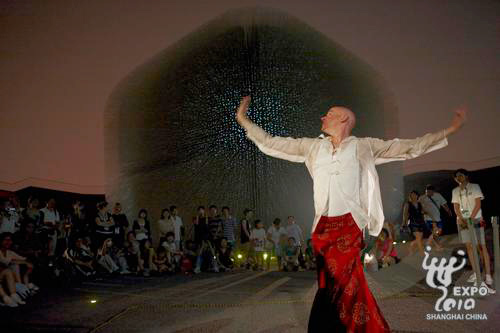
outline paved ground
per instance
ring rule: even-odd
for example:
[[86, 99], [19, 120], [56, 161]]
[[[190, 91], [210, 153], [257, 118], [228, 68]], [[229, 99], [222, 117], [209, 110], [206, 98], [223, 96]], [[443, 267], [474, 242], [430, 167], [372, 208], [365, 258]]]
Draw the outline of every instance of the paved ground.
[[[0, 332], [229, 332], [306, 332], [307, 322], [312, 301], [316, 288], [314, 272], [255, 272], [239, 271], [219, 274], [205, 273], [194, 276], [179, 275], [165, 278], [120, 277], [85, 283], [79, 287], [68, 290], [44, 290], [37, 295], [25, 306], [15, 309], [0, 307]], [[499, 332], [500, 322], [500, 299], [498, 295], [476, 299], [476, 308], [470, 313], [485, 313], [489, 320], [426, 320], [426, 314], [434, 312], [434, 305], [440, 293], [428, 287], [424, 281], [425, 273], [420, 267], [421, 259], [416, 256], [406, 258], [398, 265], [367, 275], [371, 287], [387, 320], [395, 332]], [[467, 285], [465, 281], [470, 272], [462, 272], [453, 277], [455, 285]], [[89, 303], [93, 299], [98, 301], [94, 304]], [[453, 244], [447, 244], [451, 250]]]

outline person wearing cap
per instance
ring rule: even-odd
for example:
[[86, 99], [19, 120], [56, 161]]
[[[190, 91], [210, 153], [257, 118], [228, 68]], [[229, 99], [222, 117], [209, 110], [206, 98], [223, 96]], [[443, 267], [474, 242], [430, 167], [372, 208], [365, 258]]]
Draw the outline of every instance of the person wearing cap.
[[242, 98], [236, 113], [236, 120], [246, 131], [247, 136], [264, 154], [294, 162], [304, 163], [313, 179], [315, 215], [312, 230], [313, 248], [317, 258], [319, 287], [312, 307], [308, 328], [309, 332], [340, 331], [370, 332], [389, 332], [390, 329], [368, 287], [364, 275], [360, 257], [363, 241], [362, 236], [365, 229], [373, 236], [378, 236], [384, 223], [384, 218], [378, 176], [374, 165], [414, 158], [447, 146], [447, 137], [458, 130], [465, 122], [465, 109], [457, 111], [449, 127], [436, 133], [431, 133], [415, 139], [407, 140], [398, 139], [384, 140], [373, 138], [358, 138], [351, 135], [356, 119], [353, 111], [341, 106], [334, 106], [321, 118], [322, 124], [321, 130], [329, 136], [322, 138], [287, 138], [270, 135], [248, 118], [247, 113], [250, 102], [250, 95]]

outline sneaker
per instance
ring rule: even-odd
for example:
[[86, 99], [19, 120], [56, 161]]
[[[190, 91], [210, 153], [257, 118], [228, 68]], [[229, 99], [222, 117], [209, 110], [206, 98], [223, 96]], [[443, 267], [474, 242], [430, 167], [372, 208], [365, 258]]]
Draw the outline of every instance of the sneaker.
[[18, 307], [17, 301], [16, 303], [10, 296], [4, 295], [2, 299], [5, 305], [9, 306], [10, 307]]
[[121, 271], [120, 270], [120, 274], [124, 275], [131, 274], [131, 272], [126, 269]]
[[475, 283], [477, 279], [476, 278], [476, 274], [473, 272], [469, 278], [467, 280], [468, 283]]
[[[480, 287], [482, 287], [487, 288], [489, 296], [490, 295], [496, 294], [496, 290], [491, 288], [484, 282], [482, 282]], [[477, 282], [475, 285], [477, 286]]]
[[196, 267], [194, 270], [194, 274], [199, 274], [201, 271], [199, 267]]
[[13, 294], [10, 298], [17, 303], [17, 304], [22, 305], [26, 304], [16, 292], [15, 294]]

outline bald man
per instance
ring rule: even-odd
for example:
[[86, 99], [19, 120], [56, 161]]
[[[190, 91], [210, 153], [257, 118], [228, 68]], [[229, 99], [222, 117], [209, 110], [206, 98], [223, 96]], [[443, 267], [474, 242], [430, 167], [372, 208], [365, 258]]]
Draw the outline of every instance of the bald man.
[[382, 140], [373, 138], [357, 138], [350, 134], [356, 123], [355, 113], [345, 107], [334, 106], [321, 118], [322, 124], [321, 131], [328, 135], [324, 138], [288, 138], [272, 136], [247, 118], [247, 112], [250, 102], [250, 97], [246, 95], [241, 101], [236, 113], [237, 122], [247, 131], [247, 136], [265, 154], [290, 161], [304, 163], [313, 179], [315, 215], [312, 230], [313, 249], [318, 262], [318, 290], [313, 304], [309, 321], [309, 332], [390, 332], [389, 326], [382, 315], [369, 289], [364, 276], [360, 256], [363, 245], [363, 231], [366, 227], [371, 235], [378, 236], [384, 223], [384, 218], [377, 171], [375, 165], [389, 162], [414, 158], [446, 146], [448, 136], [462, 127], [466, 113], [463, 109], [456, 111], [450, 126], [446, 129], [411, 140], [405, 139]]

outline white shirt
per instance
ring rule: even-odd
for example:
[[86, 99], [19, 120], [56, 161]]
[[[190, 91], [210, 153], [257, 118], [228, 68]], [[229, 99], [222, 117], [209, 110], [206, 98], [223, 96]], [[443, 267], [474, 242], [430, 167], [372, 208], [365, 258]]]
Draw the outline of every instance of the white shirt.
[[441, 221], [440, 212], [440, 207], [447, 203], [443, 196], [440, 193], [434, 192], [432, 196], [432, 201], [429, 196], [425, 194], [420, 197], [419, 201], [422, 205], [424, 209], [429, 215], [425, 213], [424, 217], [426, 221], [434, 221], [438, 222]]
[[[456, 203], [459, 204], [462, 215], [465, 218], [470, 218], [473, 210], [475, 206], [475, 199], [479, 198], [483, 201], [484, 196], [478, 184], [469, 183], [461, 190], [460, 186], [453, 189], [452, 194], [452, 203]], [[479, 210], [474, 218], [481, 219], [482, 217], [482, 211], [480, 208]]]
[[175, 241], [180, 241], [181, 239], [181, 228], [183, 225], [182, 218], [181, 220], [180, 216], [175, 216], [175, 218], [173, 218], [174, 230], [175, 237]]
[[[349, 187], [345, 189], [340, 188], [344, 201], [358, 226], [362, 231], [366, 226], [370, 234], [376, 236], [380, 233], [384, 222], [384, 217], [378, 177], [375, 165], [394, 161], [410, 159], [447, 146], [447, 141], [444, 130], [436, 133], [427, 134], [415, 139], [395, 139], [386, 141], [374, 138], [358, 138], [354, 137], [346, 138], [353, 141], [356, 145], [357, 164], [359, 165], [359, 202], [356, 202], [356, 193], [347, 193]], [[330, 190], [330, 180], [332, 176], [338, 177], [338, 184], [342, 186], [351, 182], [340, 170], [338, 175], [331, 175], [324, 172], [316, 172], [327, 150], [323, 149], [325, 142], [331, 145], [330, 140], [319, 138], [294, 138], [274, 137], [270, 135], [257, 125], [249, 121], [243, 124], [247, 132], [247, 137], [254, 142], [261, 151], [267, 155], [295, 162], [305, 163], [313, 181], [315, 216], [312, 228], [313, 233], [319, 220], [329, 206]], [[350, 165], [344, 165], [345, 170], [349, 169]]]
[[303, 234], [301, 229], [299, 225], [295, 223], [290, 225], [290, 224], [286, 226], [287, 236], [289, 237], [293, 237], [295, 240], [295, 244], [297, 245], [301, 245], [303, 237]]
[[287, 236], [288, 235], [287, 232], [284, 227], [282, 227], [276, 228], [275, 225], [271, 225], [273, 226], [269, 227], [267, 234], [271, 236], [270, 237], [274, 242], [276, 246], [279, 246], [281, 237], [283, 236]]
[[39, 210], [42, 211], [44, 215], [44, 222], [51, 222], [55, 223], [59, 221], [60, 221], [60, 217], [58, 211], [54, 209], [55, 210], [51, 210], [46, 207]]
[[253, 229], [251, 232], [250, 238], [251, 240], [255, 240], [255, 245], [254, 247], [255, 251], [264, 251], [266, 239], [266, 233], [264, 228], [260, 228], [262, 229]]
[[12, 233], [13, 234], [19, 230], [18, 224], [19, 218], [19, 214], [15, 211], [9, 211], [7, 216], [0, 217], [1, 218], [0, 225], [0, 234], [6, 232]]

